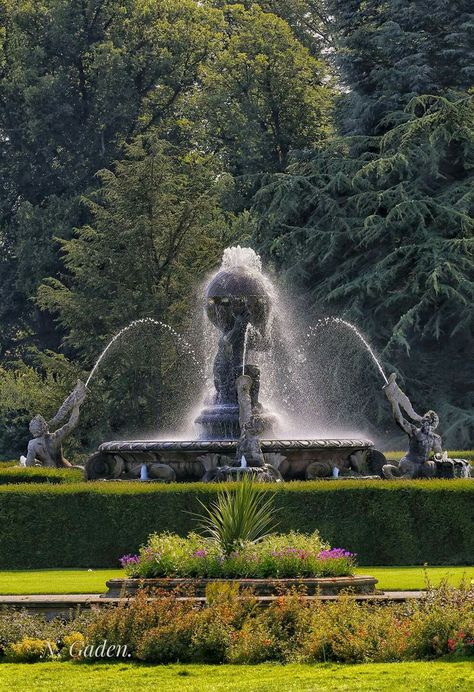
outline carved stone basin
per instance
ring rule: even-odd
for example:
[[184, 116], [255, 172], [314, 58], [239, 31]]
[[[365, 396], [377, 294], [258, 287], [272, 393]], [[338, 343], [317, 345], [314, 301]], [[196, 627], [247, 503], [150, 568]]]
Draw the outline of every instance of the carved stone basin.
[[[139, 477], [141, 465], [145, 462], [152, 471], [155, 465], [165, 465], [173, 470], [175, 478], [166, 477], [161, 480], [193, 481], [206, 480], [205, 476], [215, 468], [234, 464], [238, 441], [234, 440], [203, 440], [181, 441], [151, 440], [135, 440], [133, 441], [114, 441], [103, 443], [98, 449], [96, 469], [102, 464], [104, 469], [109, 469], [109, 473], [89, 475], [90, 479], [104, 477], [114, 478], [125, 477], [131, 478]], [[362, 461], [370, 454], [373, 445], [372, 441], [361, 439], [262, 439], [261, 446], [265, 457], [265, 461], [279, 471], [284, 480], [302, 480], [306, 478], [309, 465], [316, 462], [336, 465], [343, 473], [351, 468], [355, 459]]]

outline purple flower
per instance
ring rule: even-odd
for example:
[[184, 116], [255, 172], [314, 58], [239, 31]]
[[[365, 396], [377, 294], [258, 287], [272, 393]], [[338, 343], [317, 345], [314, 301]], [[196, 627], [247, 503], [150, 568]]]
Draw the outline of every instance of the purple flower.
[[193, 557], [203, 558], [207, 557], [207, 551], [204, 549], [198, 549], [200, 550], [196, 550], [193, 554]]
[[125, 567], [137, 564], [138, 564], [140, 559], [138, 555], [124, 555], [119, 560], [122, 568], [127, 568]]
[[322, 560], [331, 559], [351, 559], [355, 558], [356, 553], [352, 553], [344, 549], [340, 548], [333, 548], [328, 550], [324, 550], [319, 553], [318, 558]]

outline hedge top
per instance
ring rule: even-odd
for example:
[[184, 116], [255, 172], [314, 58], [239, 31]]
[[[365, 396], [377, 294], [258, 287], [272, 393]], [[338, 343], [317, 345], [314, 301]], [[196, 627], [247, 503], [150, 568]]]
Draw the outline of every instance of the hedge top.
[[[189, 483], [151, 483], [135, 481], [96, 482], [78, 482], [72, 478], [70, 483], [60, 480], [45, 488], [45, 483], [11, 483], [0, 487], [0, 493], [27, 494], [90, 494], [133, 495], [137, 494], [152, 495], [189, 493], [214, 495], [225, 489], [235, 487], [234, 483], [224, 483], [214, 484], [197, 482]], [[374, 480], [339, 480], [292, 481], [284, 483], [262, 484], [261, 491], [281, 494], [290, 493], [325, 493], [350, 491], [366, 489], [378, 492], [430, 492], [437, 491], [474, 493], [474, 479], [457, 479], [449, 480], [441, 479], [423, 480], [396, 480], [392, 481]], [[64, 473], [58, 469], [59, 474]]]
[[2, 468], [0, 464], [0, 485], [13, 484], [43, 484], [47, 483], [60, 484], [76, 484], [82, 482], [84, 477], [81, 469], [62, 469], [38, 467], [31, 467], [27, 468], [18, 466], [10, 466]]

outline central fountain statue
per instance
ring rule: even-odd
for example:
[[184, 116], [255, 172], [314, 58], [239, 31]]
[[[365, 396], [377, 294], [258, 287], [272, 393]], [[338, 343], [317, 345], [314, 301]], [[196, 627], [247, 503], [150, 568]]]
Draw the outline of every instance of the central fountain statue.
[[258, 413], [262, 424], [262, 434], [272, 434], [275, 418], [264, 410], [259, 401], [260, 372], [257, 366], [245, 363], [245, 357], [248, 350], [261, 351], [270, 349], [270, 339], [267, 332], [271, 308], [270, 296], [260, 275], [250, 268], [229, 262], [211, 281], [207, 288], [205, 299], [205, 307], [208, 318], [221, 332], [213, 368], [213, 377], [215, 392], [213, 403], [204, 409], [196, 421], [201, 430], [200, 438], [212, 440], [219, 439], [236, 439], [240, 436], [239, 411], [236, 383], [238, 376], [247, 373], [251, 378], [252, 384], [250, 392], [253, 413]]
[[85, 472], [88, 479], [137, 477], [184, 481], [197, 480], [222, 480], [251, 474], [258, 480], [286, 480], [311, 478], [316, 468], [329, 468], [329, 474], [350, 472], [356, 463], [362, 465], [370, 458], [372, 442], [362, 439], [295, 439], [278, 437], [280, 420], [260, 402], [260, 368], [254, 363], [248, 361], [250, 353], [270, 352], [272, 342], [272, 323], [275, 310], [274, 288], [262, 272], [259, 256], [250, 248], [235, 247], [226, 249], [221, 267], [211, 279], [205, 291], [203, 305], [206, 315], [219, 334], [212, 372], [213, 390], [208, 392], [205, 405], [197, 419], [197, 438], [185, 440], [122, 440], [103, 443], [87, 463]]

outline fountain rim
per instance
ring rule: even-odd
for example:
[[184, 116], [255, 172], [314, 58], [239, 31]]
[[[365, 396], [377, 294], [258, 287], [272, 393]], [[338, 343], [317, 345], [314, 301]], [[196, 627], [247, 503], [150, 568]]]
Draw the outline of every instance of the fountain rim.
[[[198, 451], [207, 452], [236, 450], [239, 441], [237, 439], [221, 440], [121, 440], [105, 442], [99, 446], [99, 452], [108, 453], [118, 452], [151, 451]], [[360, 450], [374, 448], [374, 443], [370, 440], [365, 439], [325, 438], [301, 439], [261, 439], [260, 442], [263, 452], [279, 452], [287, 450], [336, 449], [343, 449]]]

